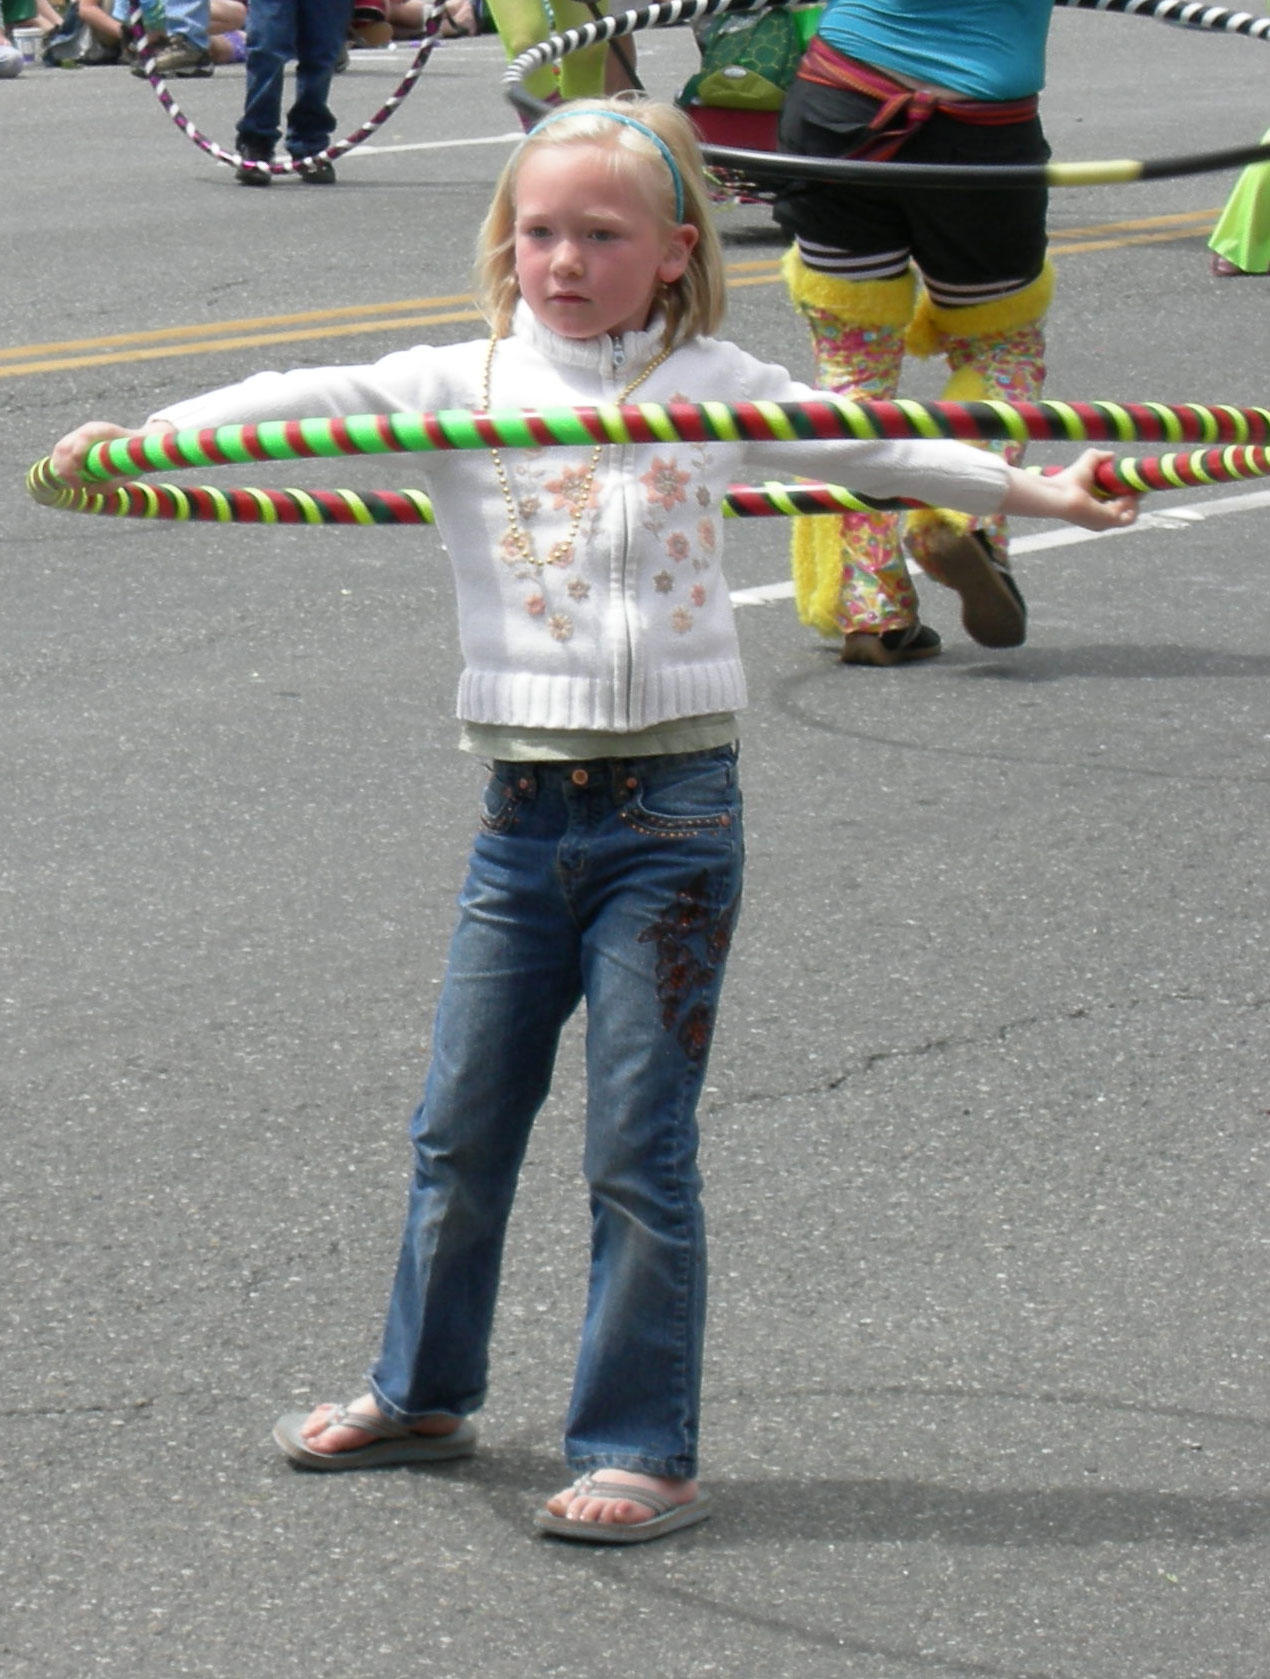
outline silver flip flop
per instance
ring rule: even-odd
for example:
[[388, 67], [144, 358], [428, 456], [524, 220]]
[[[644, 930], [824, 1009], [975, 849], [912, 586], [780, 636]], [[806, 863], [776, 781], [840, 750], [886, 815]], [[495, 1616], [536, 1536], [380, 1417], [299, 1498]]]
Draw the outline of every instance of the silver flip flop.
[[702, 1490], [689, 1502], [675, 1503], [649, 1490], [611, 1481], [592, 1475], [584, 1475], [575, 1482], [573, 1490], [583, 1496], [627, 1500], [644, 1505], [654, 1513], [648, 1520], [631, 1523], [583, 1521], [554, 1515], [544, 1507], [535, 1516], [535, 1527], [542, 1533], [576, 1541], [607, 1544], [634, 1544], [652, 1540], [705, 1520], [710, 1514], [710, 1496]]
[[273, 1439], [292, 1462], [304, 1468], [325, 1471], [449, 1461], [471, 1455], [476, 1448], [476, 1428], [465, 1418], [451, 1434], [425, 1436], [398, 1422], [370, 1416], [341, 1405], [332, 1413], [327, 1426], [348, 1426], [376, 1436], [366, 1445], [337, 1452], [321, 1452], [310, 1446], [299, 1431], [309, 1413], [288, 1413], [279, 1418], [273, 1429]]

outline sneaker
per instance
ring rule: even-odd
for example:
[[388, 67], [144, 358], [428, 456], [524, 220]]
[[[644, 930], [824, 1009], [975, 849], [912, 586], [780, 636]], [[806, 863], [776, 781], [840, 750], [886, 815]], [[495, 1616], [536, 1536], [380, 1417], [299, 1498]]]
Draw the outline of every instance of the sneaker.
[[22, 53], [8, 42], [2, 42], [0, 46], [0, 79], [12, 79], [22, 74], [23, 62]]
[[253, 162], [266, 164], [272, 161], [272, 151], [265, 151], [257, 145], [241, 144], [239, 154], [241, 160], [235, 170], [236, 181], [242, 185], [256, 187], [267, 187], [271, 185], [273, 177], [268, 169], [250, 167]]
[[304, 184], [334, 185], [337, 179], [333, 165], [328, 158], [318, 160], [305, 160], [298, 163], [296, 173]]
[[84, 54], [92, 47], [94, 40], [92, 32], [87, 24], [83, 24], [68, 31], [64, 29], [51, 31], [45, 42], [41, 56], [44, 65], [54, 67], [77, 67]]
[[120, 62], [122, 54], [120, 45], [95, 41], [80, 57], [78, 63], [83, 66], [97, 66], [114, 65]]
[[166, 50], [169, 44], [167, 37], [163, 36], [146, 37], [138, 46], [135, 42], [130, 42], [131, 50], [130, 56], [131, 72], [134, 76], [143, 77], [147, 76], [146, 60], [153, 57], [157, 60], [158, 56]]
[[[161, 77], [193, 78], [210, 77], [214, 71], [209, 51], [195, 47], [186, 37], [178, 34], [165, 41], [155, 43], [153, 70]], [[132, 74], [144, 77], [147, 73], [145, 61], [141, 60], [133, 67]]]
[[908, 549], [927, 575], [934, 581], [957, 592], [961, 598], [963, 627], [972, 640], [985, 647], [1002, 648], [1022, 645], [1026, 638], [1026, 605], [1006, 561], [981, 531], [959, 532], [944, 524], [923, 531], [920, 544]]
[[846, 633], [840, 658], [843, 663], [887, 667], [937, 656], [941, 650], [941, 639], [934, 630], [918, 621], [906, 627], [883, 632], [871, 631]]
[[171, 76], [188, 79], [211, 77], [215, 70], [208, 49], [198, 49], [183, 36], [173, 35], [170, 44], [156, 57], [156, 68], [159, 74], [165, 78]]

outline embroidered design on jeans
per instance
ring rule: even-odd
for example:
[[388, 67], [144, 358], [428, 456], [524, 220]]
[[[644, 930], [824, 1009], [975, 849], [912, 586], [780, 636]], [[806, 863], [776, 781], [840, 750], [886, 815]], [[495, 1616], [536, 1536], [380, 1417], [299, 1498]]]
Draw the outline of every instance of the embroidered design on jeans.
[[674, 905], [639, 935], [639, 942], [657, 945], [657, 994], [662, 1006], [662, 1028], [674, 1032], [685, 1055], [693, 1062], [703, 1060], [712, 1037], [714, 1007], [692, 995], [712, 985], [730, 946], [737, 905], [735, 900], [722, 911], [713, 911], [705, 898], [709, 875], [704, 869], [676, 897]]

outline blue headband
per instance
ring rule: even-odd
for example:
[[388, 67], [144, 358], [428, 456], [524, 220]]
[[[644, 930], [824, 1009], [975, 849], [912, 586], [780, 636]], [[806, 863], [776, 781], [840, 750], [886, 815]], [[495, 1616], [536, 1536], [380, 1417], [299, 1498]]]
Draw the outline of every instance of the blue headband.
[[549, 124], [571, 117], [593, 117], [612, 121], [632, 129], [653, 143], [662, 156], [671, 176], [675, 197], [675, 221], [680, 224], [684, 221], [685, 199], [682, 175], [671, 150], [664, 140], [645, 124], [627, 115], [607, 110], [587, 109], [573, 110], [567, 106], [542, 118], [529, 132], [527, 139], [536, 135]]

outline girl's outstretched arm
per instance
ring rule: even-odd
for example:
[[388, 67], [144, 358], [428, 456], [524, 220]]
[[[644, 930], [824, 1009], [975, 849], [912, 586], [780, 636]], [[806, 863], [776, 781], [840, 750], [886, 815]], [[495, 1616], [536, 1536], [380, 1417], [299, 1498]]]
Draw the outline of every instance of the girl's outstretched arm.
[[[121, 438], [132, 438], [159, 431], [169, 431], [175, 428], [166, 422], [152, 422], [141, 428], [130, 429], [106, 421], [88, 421], [62, 437], [55, 446], [50, 457], [51, 468], [58, 478], [75, 487], [85, 487], [80, 475], [89, 450], [95, 444]], [[89, 484], [88, 488], [100, 488], [100, 484]]]
[[1137, 518], [1139, 497], [1129, 494], [1108, 498], [1095, 493], [1095, 476], [1098, 466], [1115, 458], [1110, 452], [1088, 449], [1070, 466], [1054, 476], [1043, 476], [1011, 468], [1001, 512], [1018, 516], [1060, 519], [1091, 530], [1098, 531], [1131, 526]]

